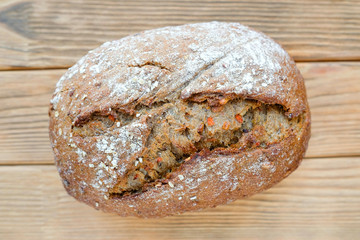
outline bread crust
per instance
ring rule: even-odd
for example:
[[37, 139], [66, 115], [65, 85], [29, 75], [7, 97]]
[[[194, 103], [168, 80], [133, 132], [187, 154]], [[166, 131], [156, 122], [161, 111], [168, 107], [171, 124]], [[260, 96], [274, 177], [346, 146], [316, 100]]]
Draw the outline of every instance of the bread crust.
[[[55, 156], [55, 162], [67, 192], [78, 200], [103, 211], [116, 213], [122, 216], [160, 217], [212, 207], [255, 194], [269, 188], [287, 176], [298, 167], [305, 153], [310, 136], [310, 115], [303, 79], [293, 60], [278, 44], [263, 34], [236, 23], [210, 22], [150, 30], [115, 41], [106, 43], [90, 52], [64, 74], [58, 83], [50, 105], [50, 137]], [[221, 148], [212, 150], [203, 149], [194, 153], [168, 174], [155, 181], [144, 185], [139, 191], [122, 196], [110, 194], [112, 188], [133, 169], [134, 162], [141, 157], [152, 133], [155, 119], [151, 111], [156, 108], [161, 108], [164, 104], [179, 101], [198, 103], [207, 103], [211, 108], [233, 99], [251, 99], [267, 105], [280, 105], [289, 119], [300, 118], [299, 123], [284, 138], [265, 147], [261, 146], [247, 149]], [[94, 122], [94, 116], [106, 116], [111, 120], [122, 118], [122, 125], [116, 128], [117, 122], [110, 128], [96, 132], [92, 128], [86, 131], [87, 136], [77, 135], [75, 129], [89, 122]]]

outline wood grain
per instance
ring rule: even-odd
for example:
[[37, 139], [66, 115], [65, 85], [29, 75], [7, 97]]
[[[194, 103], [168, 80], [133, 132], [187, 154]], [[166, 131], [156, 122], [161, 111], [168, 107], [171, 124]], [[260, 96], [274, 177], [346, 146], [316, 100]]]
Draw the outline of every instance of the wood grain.
[[[240, 0], [197, 0], [140, 0], [136, 1], [116, 0], [68, 0], [0, 0], [0, 239], [127, 239], [270, 239], [352, 239], [360, 239], [360, 29], [360, 1], [354, 0], [256, 0], [252, 1]], [[228, 205], [202, 211], [161, 219], [122, 218], [115, 215], [102, 213], [76, 201], [65, 192], [53, 163], [53, 157], [48, 137], [48, 104], [57, 81], [64, 72], [88, 51], [109, 40], [117, 39], [143, 30], [172, 25], [210, 21], [214, 20], [239, 22], [264, 32], [279, 42], [299, 62], [313, 62], [297, 64], [305, 79], [312, 115], [312, 135], [306, 157], [299, 169], [282, 182], [269, 190], [245, 200], [240, 200]]]
[[329, 0], [314, 1], [310, 0], [271, 0], [267, 1], [259, 0], [252, 1], [238, 0], [218, 1], [200, 0], [195, 2], [187, 0], [141, 0], [137, 1], [93, 0], [86, 1], [78, 0], [63, 1], [59, 0], [3, 0], [0, 4], [0, 69], [37, 68], [60, 68], [70, 66], [80, 57], [103, 42], [120, 38], [140, 31], [164, 26], [217, 20], [239, 22], [264, 32], [272, 37], [283, 45], [297, 61], [352, 60], [360, 60], [360, 1], [354, 0], [339, 1]]
[[[298, 64], [305, 78], [312, 115], [312, 136], [306, 157], [349, 156], [360, 155], [360, 63], [350, 62], [348, 63], [304, 63]], [[28, 164], [41, 163], [50, 164], [54, 161], [48, 137], [48, 117], [47, 113], [49, 101], [56, 83], [65, 70], [45, 70], [43, 71], [10, 71], [0, 72], [0, 164]]]
[[356, 239], [360, 234], [360, 205], [358, 200], [360, 196], [360, 157], [356, 158], [314, 158], [306, 159], [297, 171], [279, 184], [269, 190], [245, 200], [240, 200], [228, 205], [198, 212], [160, 219], [151, 220], [132, 218], [122, 218], [115, 215], [102, 213], [76, 201], [66, 193], [61, 184], [54, 166], [0, 166], [0, 239], [136, 239], [289, 239]]
[[304, 77], [312, 116], [312, 133], [307, 154], [308, 157], [341, 156], [360, 156], [360, 62], [353, 63], [330, 63], [308, 64], [298, 64]]
[[64, 70], [57, 70], [55, 71], [18, 71], [0, 72], [0, 162], [13, 164], [26, 162], [37, 163], [47, 163], [52, 162], [53, 157], [51, 152], [48, 134], [48, 106], [55, 84]]

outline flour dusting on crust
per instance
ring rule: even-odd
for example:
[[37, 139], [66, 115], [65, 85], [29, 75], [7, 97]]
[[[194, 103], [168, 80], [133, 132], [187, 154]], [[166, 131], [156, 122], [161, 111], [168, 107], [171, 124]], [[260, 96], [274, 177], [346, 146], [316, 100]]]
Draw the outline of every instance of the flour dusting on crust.
[[[136, 101], [144, 101], [149, 98], [156, 98], [160, 100], [166, 98], [165, 91], [176, 91], [181, 90], [181, 98], [188, 98], [192, 95], [205, 92], [221, 92], [225, 94], [233, 94], [266, 98], [268, 102], [284, 105], [290, 112], [297, 113], [303, 111], [305, 107], [302, 101], [290, 102], [290, 95], [302, 90], [303, 85], [289, 80], [294, 75], [298, 75], [293, 61], [281, 46], [263, 34], [236, 23], [211, 22], [150, 30], [115, 41], [105, 43], [84, 57], [64, 75], [57, 85], [55, 95], [52, 101], [55, 106], [62, 95], [61, 91], [68, 86], [76, 79], [82, 81], [83, 77], [91, 85], [102, 84], [97, 92], [89, 92], [89, 88], [78, 89], [80, 97], [86, 94], [89, 101], [100, 104], [106, 100], [99, 98], [99, 94], [109, 95], [115, 99], [118, 105], [126, 105]], [[159, 82], [167, 86], [166, 90], [158, 88]], [[172, 49], [169, 53], [167, 49]]]

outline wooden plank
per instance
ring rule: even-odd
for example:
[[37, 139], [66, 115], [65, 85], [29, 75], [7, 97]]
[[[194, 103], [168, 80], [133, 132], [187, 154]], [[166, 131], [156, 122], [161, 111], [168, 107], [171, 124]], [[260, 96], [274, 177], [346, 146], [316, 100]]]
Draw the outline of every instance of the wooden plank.
[[269, 190], [245, 200], [240, 200], [228, 205], [193, 213], [189, 213], [162, 219], [150, 219], [124, 218], [111, 214], [102, 213], [76, 201], [65, 193], [54, 166], [0, 166], [0, 239], [7, 239], [152, 239], [305, 239], [357, 239], [360, 235], [360, 174], [360, 157], [356, 158], [317, 158], [306, 159], [297, 171], [279, 184]]
[[[305, 78], [312, 114], [312, 136], [306, 157], [353, 156], [360, 155], [360, 63], [354, 62], [350, 63], [300, 63], [299, 67]], [[53, 158], [48, 137], [48, 104], [56, 82], [66, 70], [45, 70], [43, 71], [11, 71], [0, 72], [0, 164], [14, 164], [53, 163]]]
[[307, 154], [308, 157], [341, 156], [351, 156], [360, 155], [360, 61], [353, 63], [331, 63], [309, 64], [298, 64], [305, 80], [312, 116], [312, 133]]
[[65, 70], [51, 70], [49, 71], [20, 71], [0, 72], [0, 163], [10, 164], [23, 163], [52, 163], [53, 158], [48, 135], [48, 107], [50, 99], [56, 83]]
[[338, 1], [328, 0], [315, 1], [307, 0], [274, 0], [266, 1], [260, 0], [250, 1], [240, 0], [218, 1], [200, 0], [196, 1], [182, 0], [173, 1], [157, 0], [122, 1], [108, 0], [90, 0], [85, 3], [81, 0], [64, 1], [60, 0], [6, 0], [0, 2], [0, 69], [23, 68], [58, 68], [72, 65], [80, 57], [103, 42], [120, 38], [143, 30], [172, 25], [179, 25], [189, 23], [212, 21], [225, 21], [238, 22], [248, 25], [266, 33], [282, 44], [297, 61], [330, 60], [360, 60], [360, 2], [355, 0]]

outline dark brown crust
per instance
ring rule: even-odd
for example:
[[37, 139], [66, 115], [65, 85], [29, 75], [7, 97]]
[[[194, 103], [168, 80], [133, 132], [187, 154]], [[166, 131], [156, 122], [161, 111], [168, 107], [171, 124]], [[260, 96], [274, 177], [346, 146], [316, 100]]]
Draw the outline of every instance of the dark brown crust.
[[[123, 216], [160, 217], [212, 207], [255, 194], [269, 188], [287, 176], [298, 167], [305, 153], [310, 135], [310, 114], [303, 79], [291, 58], [275, 43], [265, 36], [236, 23], [218, 23], [214, 22], [154, 30], [131, 36], [109, 44], [105, 44], [87, 55], [65, 74], [59, 82], [49, 110], [50, 122], [50, 137], [55, 155], [55, 160], [66, 190], [77, 199], [103, 211], [116, 213]], [[298, 127], [297, 131], [267, 148], [243, 149], [239, 150], [219, 149], [212, 152], [204, 150], [193, 155], [178, 168], [166, 177], [153, 184], [146, 185], [143, 192], [121, 197], [108, 195], [112, 178], [119, 179], [125, 176], [127, 169], [131, 169], [135, 160], [140, 156], [151, 130], [151, 116], [144, 114], [135, 118], [137, 108], [150, 109], [154, 106], [181, 99], [185, 101], [202, 102], [207, 101], [210, 106], [217, 106], [222, 98], [228, 100], [236, 98], [252, 99], [268, 104], [280, 104], [290, 118], [303, 115], [305, 120]], [[129, 118], [127, 125], [102, 134], [89, 137], [73, 136], [73, 128], [80, 126], [91, 119], [94, 114], [116, 117], [123, 115]], [[206, 37], [221, 31], [225, 36], [222, 42], [216, 42]], [[233, 62], [244, 60], [242, 70], [244, 74], [237, 78], [231, 73], [241, 66]], [[193, 72], [189, 59], [204, 59]], [[198, 44], [206, 50], [192, 52], [190, 45]], [[222, 45], [226, 55], [216, 54], [216, 48], [221, 49]], [[256, 44], [262, 44], [265, 49], [257, 51]], [[137, 54], [131, 46], [137, 47]], [[112, 156], [115, 148], [118, 153]], [[163, 44], [160, 49], [158, 43]], [[213, 51], [207, 50], [216, 47]]]
[[[163, 184], [159, 187], [148, 189], [146, 192], [120, 199], [108, 199], [102, 210], [108, 212], [115, 212], [122, 216], [134, 215], [140, 217], [162, 217], [188, 211], [193, 211], [228, 203], [238, 199], [248, 197], [271, 187], [296, 170], [304, 156], [310, 136], [310, 114], [307, 113], [300, 139], [293, 135], [288, 137], [281, 142], [265, 150], [259, 149], [249, 152], [235, 154], [219, 153], [208, 155], [202, 153], [194, 155], [191, 159], [183, 164], [176, 172], [172, 173], [168, 181], [172, 181], [174, 188], [172, 188], [167, 184]], [[205, 175], [197, 172], [206, 168], [207, 180], [202, 181], [196, 188], [189, 189], [190, 185], [185, 182], [186, 178], [199, 179]], [[221, 179], [225, 174], [234, 177], [238, 177], [239, 185], [233, 189], [227, 189], [223, 186], [229, 187], [233, 186], [224, 183]], [[225, 162], [233, 164], [233, 168], [230, 173], [226, 172], [230, 169], [222, 168]], [[172, 191], [172, 195], [168, 199], [164, 199], [161, 193], [165, 191]], [[80, 196], [80, 200], [94, 207], [94, 202]], [[251, 170], [256, 162], [259, 168]], [[179, 175], [184, 176], [184, 180], [179, 180]], [[217, 169], [222, 172], [216, 173]], [[202, 168], [198, 168], [201, 163]], [[271, 169], [276, 169], [273, 173]], [[196, 199], [192, 200], [194, 196]]]

